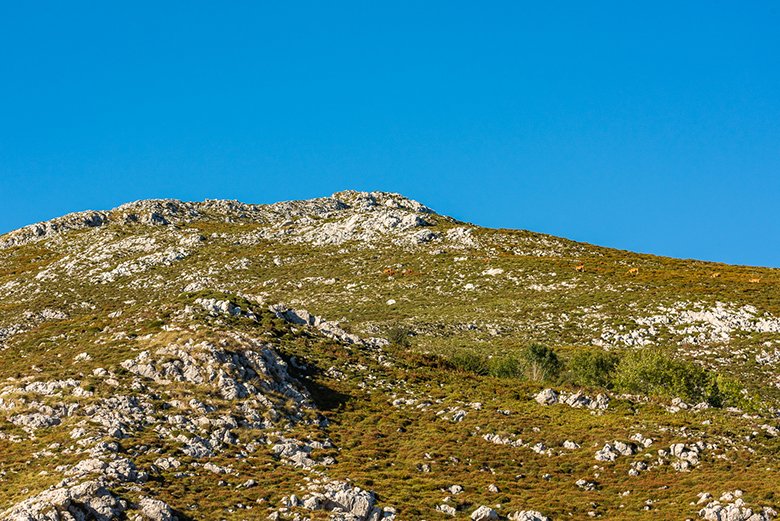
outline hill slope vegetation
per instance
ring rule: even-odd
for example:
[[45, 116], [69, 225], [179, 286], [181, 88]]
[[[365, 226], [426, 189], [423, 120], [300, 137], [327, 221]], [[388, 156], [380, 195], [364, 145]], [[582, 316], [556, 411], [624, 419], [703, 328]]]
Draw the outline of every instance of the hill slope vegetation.
[[108, 211], [81, 212], [0, 235], [0, 520], [214, 519], [409, 520], [462, 519], [774, 519], [780, 500], [780, 270], [671, 259], [603, 248], [527, 231], [487, 229], [455, 220], [397, 194], [346, 191], [326, 198], [256, 206], [230, 201], [139, 200]]

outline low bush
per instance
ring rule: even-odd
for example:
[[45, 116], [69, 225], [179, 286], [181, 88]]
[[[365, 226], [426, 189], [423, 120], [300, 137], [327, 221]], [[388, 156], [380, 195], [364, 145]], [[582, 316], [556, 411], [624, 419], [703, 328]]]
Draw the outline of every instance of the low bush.
[[491, 358], [488, 362], [488, 371], [491, 376], [502, 378], [522, 378], [524, 375], [524, 365], [522, 360], [515, 356], [511, 355], [504, 355]]
[[550, 348], [541, 344], [532, 344], [527, 347], [523, 353], [523, 357], [525, 362], [525, 371], [526, 375], [530, 380], [535, 381], [553, 380], [559, 376], [562, 366], [561, 362], [554, 351]]
[[577, 385], [586, 386], [601, 387], [609, 389], [613, 386], [613, 379], [616, 367], [620, 359], [617, 354], [606, 352], [602, 350], [585, 350], [575, 352], [567, 364], [568, 372], [567, 371], [568, 380]]
[[539, 381], [557, 378], [562, 368], [562, 364], [553, 350], [540, 344], [532, 344], [522, 352], [521, 356], [511, 354], [489, 357], [471, 352], [459, 352], [453, 355], [449, 360], [452, 367], [458, 370], [479, 375], [503, 378], [531, 379], [535, 381]]
[[411, 338], [413, 331], [408, 327], [404, 325], [396, 325], [387, 330], [387, 340], [397, 346], [406, 348], [411, 347]]
[[715, 386], [720, 403], [718, 405], [725, 407], [735, 407], [751, 413], [764, 413], [767, 405], [757, 396], [753, 395], [738, 382], [732, 378], [718, 374], [715, 380]]
[[670, 354], [657, 350], [645, 349], [627, 352], [616, 366], [613, 382], [615, 389], [621, 392], [659, 396], [671, 398], [678, 397], [688, 402], [698, 402], [705, 401], [715, 405], [720, 405], [720, 397], [715, 376], [703, 368], [691, 362], [674, 359]]
[[459, 352], [452, 356], [451, 363], [456, 370], [472, 373], [479, 375], [489, 375], [489, 370], [488, 359], [484, 356], [468, 352]]

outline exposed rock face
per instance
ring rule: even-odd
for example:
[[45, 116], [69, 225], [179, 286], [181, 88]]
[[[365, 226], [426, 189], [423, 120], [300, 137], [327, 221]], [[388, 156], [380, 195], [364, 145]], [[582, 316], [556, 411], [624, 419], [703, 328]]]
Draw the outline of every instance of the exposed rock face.
[[550, 519], [541, 513], [537, 511], [532, 511], [521, 511], [515, 512], [509, 515], [508, 519], [511, 521], [550, 521]]
[[444, 514], [452, 516], [455, 516], [457, 513], [457, 511], [453, 506], [445, 504], [440, 504], [442, 505], [437, 505], [436, 509]]
[[576, 408], [603, 409], [607, 409], [609, 405], [609, 397], [604, 394], [599, 394], [594, 398], [589, 397], [580, 392], [570, 394], [553, 390], [548, 388], [541, 391], [536, 395], [535, 400], [541, 405], [551, 405], [561, 403]]
[[105, 225], [108, 221], [108, 215], [104, 212], [85, 211], [71, 214], [48, 221], [27, 226], [6, 235], [0, 243], [0, 248], [4, 248], [22, 245], [32, 241], [46, 238], [56, 234], [64, 233], [73, 230], [99, 227]]
[[[122, 224], [135, 223], [152, 226], [186, 225], [196, 220], [225, 219], [269, 224], [259, 233], [258, 238], [291, 240], [319, 245], [344, 243], [350, 241], [370, 242], [389, 235], [400, 244], [423, 244], [439, 237], [435, 233], [418, 229], [433, 224], [432, 211], [420, 203], [393, 193], [344, 191], [327, 198], [286, 202], [269, 205], [253, 205], [230, 201], [208, 200], [196, 203], [173, 200], [146, 200], [125, 204], [110, 211], [73, 213], [57, 219], [28, 226], [5, 235], [0, 242], [0, 249], [22, 245], [35, 241], [49, 238], [71, 231], [102, 227], [115, 223]], [[127, 268], [122, 268], [118, 274], [127, 273]]]
[[0, 519], [7, 521], [80, 521], [90, 519], [97, 521], [109, 521], [117, 519], [128, 509], [127, 503], [119, 499], [109, 491], [101, 481], [87, 481], [73, 486], [64, 483], [26, 500], [0, 515]]
[[551, 389], [544, 389], [534, 398], [539, 404], [544, 405], [550, 405], [554, 404], [558, 402], [558, 393]]
[[233, 351], [206, 343], [165, 346], [157, 350], [154, 356], [147, 351], [140, 353], [136, 358], [122, 362], [122, 367], [130, 372], [153, 380], [158, 383], [185, 382], [201, 385], [209, 385], [215, 388], [224, 399], [231, 400], [250, 397], [265, 405], [271, 404], [267, 395], [273, 392], [292, 399], [297, 407], [312, 407], [307, 391], [287, 373], [286, 364], [271, 346], [259, 344], [251, 338], [235, 335], [238, 349]]
[[140, 512], [139, 518], [151, 521], [176, 521], [177, 519], [170, 507], [165, 502], [144, 496], [138, 503], [138, 509]]
[[615, 442], [605, 444], [603, 448], [596, 453], [595, 458], [598, 461], [615, 461], [620, 456], [630, 456], [636, 454], [637, 450], [637, 446], [632, 443], [625, 443], [621, 441], [613, 441]]
[[664, 332], [681, 336], [685, 343], [695, 345], [705, 345], [730, 341], [733, 335], [738, 332], [769, 333], [780, 332], [780, 318], [767, 313], [761, 313], [752, 305], [737, 306], [718, 301], [713, 305], [701, 302], [679, 302], [669, 306], [661, 306], [654, 315], [631, 317], [637, 327], [626, 332], [609, 329], [603, 332], [599, 338], [594, 340], [594, 345], [611, 346], [619, 345], [638, 346], [654, 345]]
[[311, 314], [305, 310], [297, 310], [291, 309], [282, 304], [277, 304], [269, 307], [270, 311], [274, 313], [276, 316], [294, 324], [314, 327], [327, 336], [345, 343], [362, 345], [373, 348], [380, 348], [388, 345], [389, 343], [386, 339], [370, 337], [371, 338], [363, 338], [357, 335], [349, 333], [343, 329], [335, 322], [331, 322]]

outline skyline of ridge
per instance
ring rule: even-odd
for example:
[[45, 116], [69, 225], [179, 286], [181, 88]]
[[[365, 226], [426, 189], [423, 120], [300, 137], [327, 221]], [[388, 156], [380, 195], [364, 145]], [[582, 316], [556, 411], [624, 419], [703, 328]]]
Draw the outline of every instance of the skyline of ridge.
[[265, 203], [252, 203], [235, 199], [213, 198], [205, 198], [201, 200], [189, 200], [167, 197], [159, 197], [129, 201], [111, 207], [101, 208], [86, 208], [70, 212], [47, 219], [26, 224], [8, 231], [0, 230], [0, 237], [16, 232], [29, 227], [50, 222], [76, 214], [87, 212], [111, 212], [119, 208], [145, 202], [167, 202], [191, 204], [213, 201], [226, 201], [259, 207], [278, 204], [301, 202], [321, 199], [336, 198], [341, 194], [352, 192], [374, 194], [387, 194], [400, 196], [414, 203], [418, 203], [430, 210], [435, 214], [455, 219], [462, 222], [484, 228], [528, 231], [545, 234], [555, 237], [600, 247], [640, 254], [694, 261], [719, 263], [758, 268], [777, 268], [773, 266], [767, 266], [731, 263], [714, 260], [685, 257], [679, 257], [638, 250], [633, 250], [595, 243], [585, 240], [576, 239], [562, 235], [557, 235], [524, 228], [514, 228], [503, 226], [486, 226], [478, 222], [470, 221], [440, 210], [427, 204], [423, 201], [407, 196], [403, 193], [384, 190], [360, 190], [344, 189], [325, 195], [303, 199], [288, 199]]

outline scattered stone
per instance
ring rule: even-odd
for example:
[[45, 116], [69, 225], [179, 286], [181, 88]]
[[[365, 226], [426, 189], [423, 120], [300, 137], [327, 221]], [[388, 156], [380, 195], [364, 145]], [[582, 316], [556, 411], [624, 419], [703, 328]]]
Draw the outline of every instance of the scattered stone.
[[496, 511], [486, 506], [481, 506], [474, 511], [473, 511], [470, 517], [472, 521], [491, 521], [499, 519], [498, 515]]
[[550, 518], [544, 515], [537, 511], [527, 510], [529, 511], [520, 511], [512, 513], [507, 517], [511, 521], [550, 521]]
[[598, 486], [596, 482], [590, 481], [584, 479], [580, 479], [575, 482], [576, 486], [582, 490], [589, 491], [596, 490], [597, 486]]
[[449, 505], [445, 504], [441, 504], [436, 507], [436, 511], [437, 510], [443, 513], [451, 516], [455, 516], [457, 514], [457, 510], [453, 507]]

